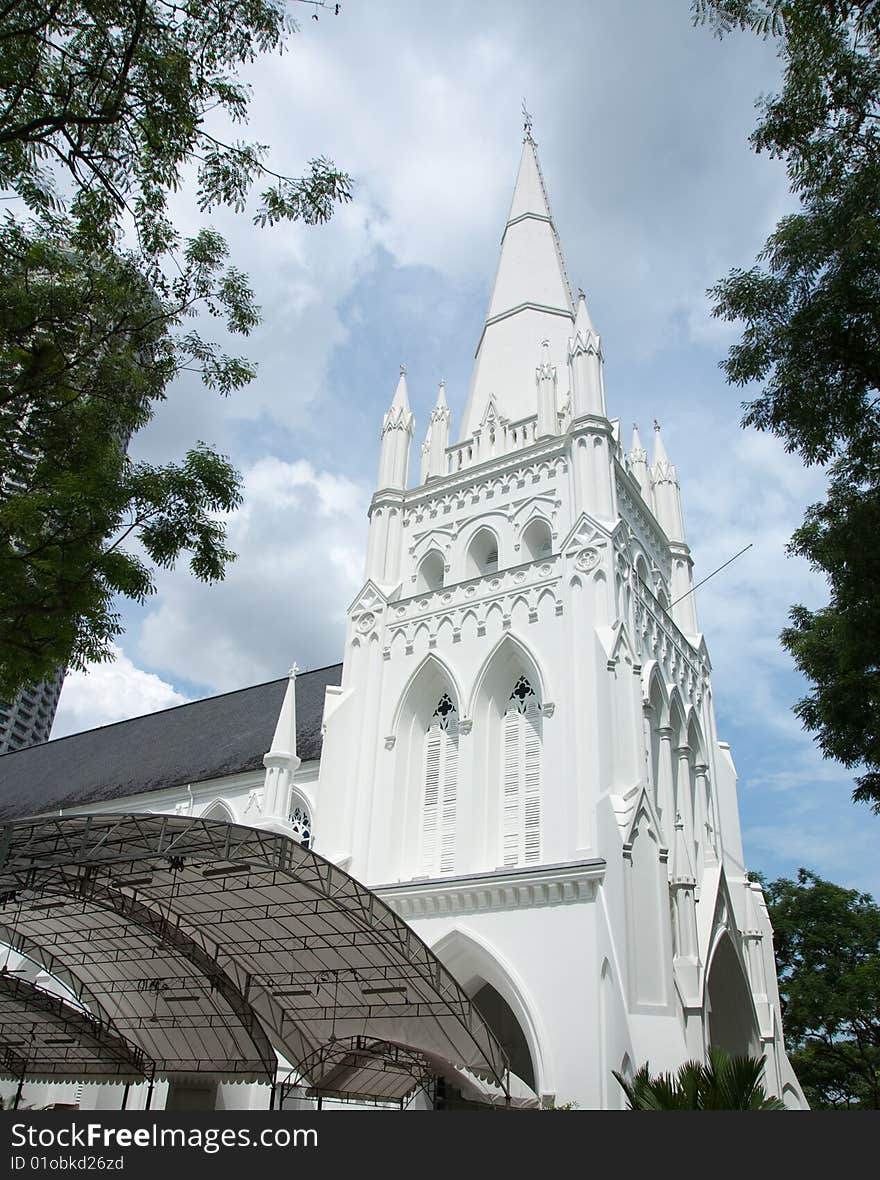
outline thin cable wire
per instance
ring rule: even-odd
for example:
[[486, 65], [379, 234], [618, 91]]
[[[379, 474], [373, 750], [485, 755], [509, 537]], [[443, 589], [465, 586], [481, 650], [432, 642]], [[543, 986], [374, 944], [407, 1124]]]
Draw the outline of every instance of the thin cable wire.
[[681, 596], [670, 604], [669, 610], [675, 605], [697, 589], [753, 546], [751, 542], [707, 576]]

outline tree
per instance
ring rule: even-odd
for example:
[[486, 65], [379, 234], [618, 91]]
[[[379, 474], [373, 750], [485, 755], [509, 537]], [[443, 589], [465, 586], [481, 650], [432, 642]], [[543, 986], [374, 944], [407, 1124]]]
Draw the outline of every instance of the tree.
[[813, 687], [794, 709], [825, 755], [859, 771], [853, 797], [880, 813], [880, 602], [880, 560], [875, 541], [880, 523], [880, 62], [880, 4], [864, 0], [693, 0], [694, 20], [711, 24], [720, 36], [738, 27], [776, 40], [784, 71], [782, 92], [759, 100], [760, 121], [750, 140], [755, 149], [785, 160], [792, 192], [800, 199], [800, 211], [783, 218], [767, 241], [755, 268], [733, 271], [711, 291], [714, 316], [743, 323], [743, 335], [722, 364], [731, 385], [764, 384], [759, 396], [745, 405], [743, 425], [773, 432], [808, 464], [828, 464], [827, 499], [809, 507], [788, 548], [828, 578], [829, 604], [816, 612], [795, 604], [781, 639]]
[[246, 335], [260, 318], [246, 277], [230, 264], [224, 240], [209, 227], [183, 241], [168, 216], [168, 199], [193, 168], [202, 213], [224, 205], [242, 212], [255, 185], [263, 187], [252, 218], [263, 226], [284, 219], [320, 224], [351, 196], [351, 179], [322, 157], [311, 161], [305, 177], [286, 176], [267, 167], [267, 146], [224, 139], [217, 121], [246, 122], [250, 93], [236, 73], [263, 52], [281, 51], [293, 26], [282, 0], [11, 0], [0, 0], [0, 183], [9, 207], [0, 227], [0, 697], [65, 665], [111, 657], [111, 639], [121, 631], [114, 595], [140, 600], [153, 591], [153, 566], [170, 566], [186, 551], [193, 574], [205, 580], [220, 579], [230, 558], [220, 515], [239, 504], [238, 476], [226, 459], [201, 442], [179, 461], [156, 466], [134, 463], [124, 454], [129, 437], [149, 420], [173, 376], [195, 369], [207, 385], [226, 395], [254, 378], [256, 370], [184, 321], [200, 311], [222, 318], [228, 331]]
[[647, 1064], [640, 1068], [630, 1081], [614, 1070], [614, 1076], [624, 1090], [629, 1110], [785, 1110], [784, 1104], [777, 1097], [768, 1097], [761, 1081], [765, 1058], [730, 1056], [720, 1048], [710, 1046], [707, 1063], [691, 1060], [682, 1065], [675, 1075], [664, 1073], [652, 1076]]
[[870, 895], [836, 885], [802, 868], [795, 881], [784, 878], [762, 883], [772, 924], [787, 1047], [795, 1070], [812, 1107], [862, 1107], [880, 1110], [880, 908]]

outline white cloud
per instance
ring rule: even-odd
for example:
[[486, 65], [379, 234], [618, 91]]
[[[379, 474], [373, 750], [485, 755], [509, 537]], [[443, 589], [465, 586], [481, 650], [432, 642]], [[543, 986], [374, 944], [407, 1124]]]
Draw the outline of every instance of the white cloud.
[[158, 676], [135, 666], [117, 645], [113, 645], [115, 659], [111, 662], [91, 665], [88, 671], [71, 671], [66, 676], [52, 732], [54, 738], [186, 703], [187, 698]]
[[341, 660], [345, 610], [363, 578], [368, 491], [342, 475], [318, 470], [304, 460], [289, 462], [266, 456], [244, 474], [244, 507], [229, 519], [229, 542], [238, 555], [222, 583], [209, 587], [195, 581], [184, 571], [161, 575], [158, 598], [142, 624], [137, 649], [142, 660], [171, 678], [204, 685], [213, 691], [223, 691], [282, 676], [294, 659], [305, 669]]

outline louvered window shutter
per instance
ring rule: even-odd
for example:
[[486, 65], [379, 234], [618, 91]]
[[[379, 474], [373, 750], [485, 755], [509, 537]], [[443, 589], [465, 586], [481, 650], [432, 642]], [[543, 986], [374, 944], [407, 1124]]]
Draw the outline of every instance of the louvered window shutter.
[[542, 724], [542, 709], [528, 682], [521, 678], [512, 694], [504, 719], [503, 740], [503, 773], [502, 828], [503, 864], [509, 866], [541, 862]]
[[538, 704], [534, 703], [527, 706], [526, 714], [521, 717], [523, 725], [524, 766], [523, 781], [523, 859], [526, 864], [540, 862], [541, 818], [541, 713]]
[[442, 804], [440, 814], [440, 873], [453, 872], [455, 865], [458, 749], [458, 734], [451, 729], [443, 733], [444, 745]]
[[441, 765], [444, 733], [438, 726], [432, 727], [426, 737], [425, 786], [422, 824], [421, 859], [421, 872], [430, 875], [434, 873], [437, 850], [439, 818]]
[[448, 696], [444, 695], [436, 710], [425, 740], [425, 760], [424, 793], [420, 855], [420, 871], [429, 876], [454, 871], [457, 809], [458, 731], [457, 715]]
[[519, 862], [520, 808], [521, 727], [521, 716], [515, 709], [511, 709], [505, 714], [504, 725], [504, 779], [502, 809], [503, 843], [503, 862], [505, 866], [515, 865]]

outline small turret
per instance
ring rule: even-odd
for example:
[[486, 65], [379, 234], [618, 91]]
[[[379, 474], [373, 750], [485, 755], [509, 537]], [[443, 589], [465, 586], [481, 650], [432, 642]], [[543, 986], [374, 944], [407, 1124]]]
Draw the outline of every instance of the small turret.
[[299, 670], [295, 663], [290, 670], [288, 683], [270, 749], [262, 759], [266, 769], [262, 813], [265, 818], [286, 820], [291, 784], [301, 761], [297, 754], [296, 717], [296, 678]]
[[580, 291], [573, 336], [569, 340], [568, 358], [573, 419], [588, 415], [606, 416], [604, 384], [604, 359], [600, 337], [596, 332], [589, 317], [584, 292]]
[[634, 423], [631, 448], [629, 456], [630, 469], [639, 486], [643, 498], [647, 504], [651, 504], [651, 485], [647, 459], [647, 453], [642, 444], [637, 424]]
[[655, 515], [670, 541], [672, 574], [670, 585], [673, 619], [687, 636], [692, 637], [698, 635], [698, 628], [693, 589], [693, 563], [686, 543], [679, 484], [675, 467], [669, 460], [661, 435], [659, 424], [655, 422], [655, 441], [653, 462], [651, 469]]
[[441, 477], [446, 474], [446, 450], [449, 444], [451, 413], [445, 396], [445, 381], [441, 380], [435, 405], [432, 411], [425, 442], [422, 449], [423, 455], [423, 468], [422, 483], [429, 479]]
[[659, 423], [655, 422], [654, 453], [651, 474], [654, 492], [655, 513], [669, 540], [681, 543], [685, 542], [683, 519], [681, 510], [680, 491], [676, 470], [669, 459], [663, 442]]
[[536, 371], [537, 397], [537, 438], [555, 435], [558, 431], [557, 408], [557, 368], [551, 361], [549, 340], [545, 338], [542, 343], [541, 352], [541, 359]]
[[405, 489], [407, 485], [410, 452], [414, 429], [414, 418], [409, 404], [406, 377], [406, 367], [401, 364], [399, 381], [391, 405], [384, 418], [382, 428], [378, 485], [378, 489], [390, 488]]

